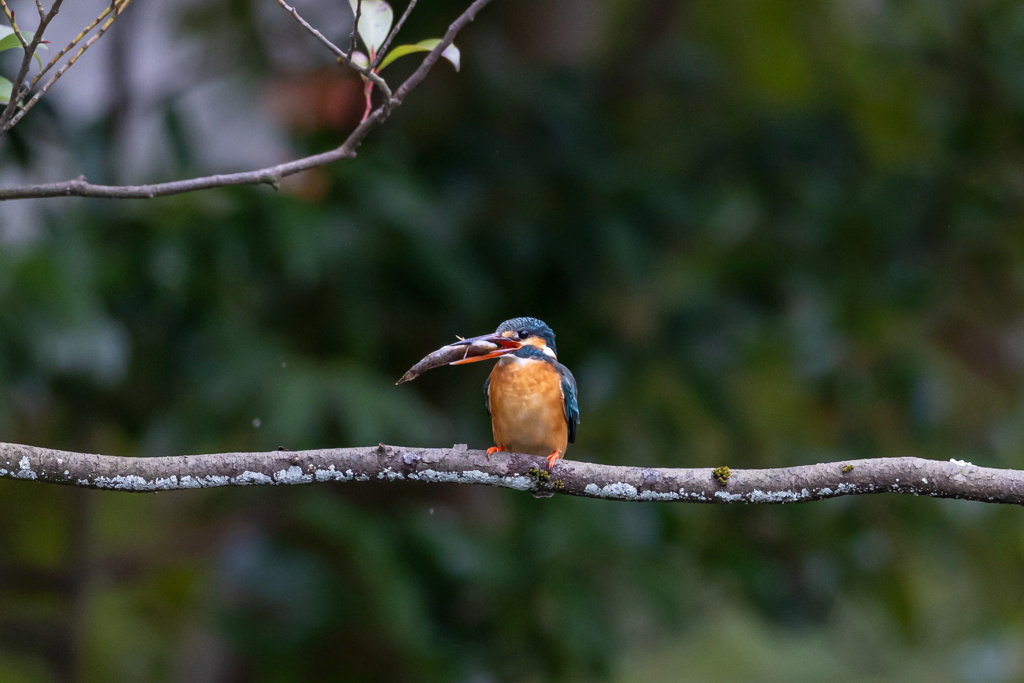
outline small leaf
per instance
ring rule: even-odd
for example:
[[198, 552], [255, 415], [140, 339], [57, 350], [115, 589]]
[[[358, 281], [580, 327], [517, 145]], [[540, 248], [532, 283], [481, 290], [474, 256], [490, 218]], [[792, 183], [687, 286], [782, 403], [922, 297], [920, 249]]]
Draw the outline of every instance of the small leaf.
[[[406, 44], [397, 46], [389, 51], [377, 69], [381, 70], [387, 65], [401, 57], [418, 52], [430, 52], [442, 41], [439, 39], [427, 39], [414, 44]], [[460, 50], [453, 44], [443, 50], [440, 56], [451, 62], [457, 72], [460, 68]]]
[[[0, 25], [0, 52], [15, 48], [22, 48], [22, 44], [12, 28]], [[40, 49], [48, 51], [47, 41], [42, 41], [37, 47], [36, 51], [33, 56], [41, 68], [42, 62], [39, 53]], [[20, 33], [27, 44], [31, 42], [35, 33], [27, 30]]]
[[[12, 28], [5, 26], [0, 26], [0, 52], [15, 48], [21, 48], [22, 44]], [[31, 32], [23, 32], [21, 34], [26, 43], [30, 42], [34, 34]]]
[[393, 12], [391, 6], [383, 0], [349, 0], [354, 16], [357, 10], [357, 4], [360, 5], [358, 29], [359, 35], [371, 56], [375, 56], [377, 50], [386, 39], [391, 29], [393, 18]]
[[5, 105], [9, 103], [13, 87], [13, 83], [6, 78], [0, 77], [0, 104]]

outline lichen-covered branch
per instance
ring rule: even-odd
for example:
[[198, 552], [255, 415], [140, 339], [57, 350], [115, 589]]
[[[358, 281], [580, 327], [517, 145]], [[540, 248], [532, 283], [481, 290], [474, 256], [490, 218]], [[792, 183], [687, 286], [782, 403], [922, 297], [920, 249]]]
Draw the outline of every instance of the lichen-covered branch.
[[22, 445], [0, 443], [0, 477], [81, 487], [133, 492], [163, 491], [231, 486], [305, 484], [324, 482], [407, 481], [430, 483], [456, 483], [498, 486], [544, 495], [559, 494], [635, 502], [656, 501], [781, 504], [872, 493], [896, 493], [1024, 505], [1024, 471], [979, 467], [963, 461], [937, 461], [911, 457], [866, 459], [762, 470], [719, 468], [666, 469], [616, 466], [561, 460], [549, 474], [541, 457], [502, 452], [491, 455], [459, 445], [449, 448], [418, 448], [383, 445], [359, 448], [196, 455], [143, 458], [74, 453]]
[[269, 184], [276, 187], [283, 177], [340, 160], [354, 157], [361, 142], [370, 132], [386, 120], [412, 90], [424, 80], [445, 49], [451, 45], [455, 37], [491, 0], [474, 0], [452, 23], [439, 44], [425, 56], [419, 67], [392, 93], [382, 78], [366, 69], [356, 69], [376, 84], [385, 96], [383, 101], [348, 137], [340, 146], [332, 150], [269, 167], [236, 173], [221, 174], [143, 185], [110, 186], [90, 183], [84, 176], [59, 182], [20, 186], [0, 189], [0, 201], [21, 199], [75, 196], [120, 199], [146, 199], [232, 185]]

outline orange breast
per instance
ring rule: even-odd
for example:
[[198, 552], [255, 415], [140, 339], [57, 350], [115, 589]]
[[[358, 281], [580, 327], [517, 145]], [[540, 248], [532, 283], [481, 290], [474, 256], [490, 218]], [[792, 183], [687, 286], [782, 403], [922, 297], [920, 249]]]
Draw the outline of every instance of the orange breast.
[[546, 456], [558, 450], [564, 453], [567, 447], [568, 433], [561, 387], [561, 375], [552, 365], [540, 360], [521, 361], [509, 358], [498, 362], [491, 374], [488, 394], [492, 419], [492, 428], [495, 443], [509, 451]]

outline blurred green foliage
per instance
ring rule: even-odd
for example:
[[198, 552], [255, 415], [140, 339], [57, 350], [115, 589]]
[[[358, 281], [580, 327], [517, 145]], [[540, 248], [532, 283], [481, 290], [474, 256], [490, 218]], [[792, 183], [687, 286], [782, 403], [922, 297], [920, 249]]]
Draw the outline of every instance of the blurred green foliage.
[[[492, 4], [461, 37], [463, 72], [438, 69], [352, 160], [298, 178], [283, 189], [239, 188], [137, 203], [64, 201], [35, 204], [39, 229], [20, 230], [0, 206], [0, 433], [2, 440], [82, 451], [149, 455], [387, 443], [490, 446], [480, 367], [442, 369], [400, 388], [392, 383], [411, 363], [454, 336], [483, 333], [507, 317], [533, 314], [554, 326], [562, 359], [580, 380], [582, 425], [570, 458], [631, 465], [773, 467], [859, 457], [910, 455], [1024, 468], [1024, 165], [1024, 5], [1012, 1], [717, 0]], [[378, 484], [124, 495], [1, 481], [0, 491], [0, 679], [7, 681], [422, 680], [1014, 681], [1024, 679], [1024, 542], [1019, 509], [884, 495], [786, 507], [727, 508], [551, 499], [481, 488]], [[32, 112], [0, 148], [0, 165], [31, 165], [34, 138], [50, 134], [71, 142], [91, 180], [143, 181], [201, 172], [202, 141], [171, 99], [158, 103], [175, 162], [161, 178], [119, 178], [108, 154], [117, 127], [82, 124], [55, 109]], [[274, 88], [305, 77], [275, 64], [255, 2], [206, 2], [175, 30], [234, 54], [233, 75]], [[298, 154], [335, 146], [353, 122], [325, 117], [303, 125], [281, 121]], [[420, 4], [409, 35], [438, 35], [462, 6]]]

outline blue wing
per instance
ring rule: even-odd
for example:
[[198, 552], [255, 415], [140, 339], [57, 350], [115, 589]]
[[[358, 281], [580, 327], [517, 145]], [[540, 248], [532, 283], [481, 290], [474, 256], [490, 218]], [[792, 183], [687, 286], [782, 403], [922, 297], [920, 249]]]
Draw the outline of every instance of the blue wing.
[[580, 416], [577, 395], [577, 386], [574, 377], [567, 367], [556, 362], [555, 365], [561, 375], [561, 388], [563, 393], [565, 416], [568, 428], [568, 443], [574, 443], [575, 441], [577, 426], [580, 422]]
[[489, 375], [484, 383], [483, 387], [483, 391], [485, 398], [485, 407], [487, 411], [489, 416], [491, 415], [489, 400], [489, 388], [491, 380]]

